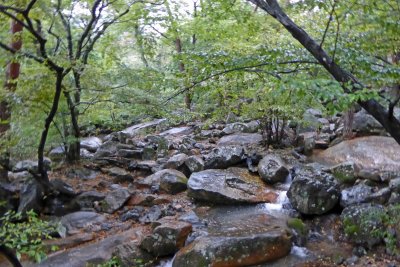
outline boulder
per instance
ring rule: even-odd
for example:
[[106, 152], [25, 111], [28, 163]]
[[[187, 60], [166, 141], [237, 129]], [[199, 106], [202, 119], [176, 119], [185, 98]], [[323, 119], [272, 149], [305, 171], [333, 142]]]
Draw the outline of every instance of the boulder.
[[66, 215], [61, 218], [60, 223], [66, 228], [67, 234], [71, 235], [74, 234], [78, 233], [81, 229], [87, 229], [92, 227], [97, 224], [99, 224], [105, 221], [105, 217], [102, 215], [95, 212], [87, 211], [80, 211], [72, 213]]
[[160, 183], [160, 189], [165, 192], [171, 194], [176, 194], [180, 192], [185, 191], [187, 188], [187, 184], [188, 180], [186, 176], [182, 173], [178, 171], [174, 170], [176, 171], [170, 170], [172, 171], [166, 172], [161, 176]]
[[118, 262], [118, 266], [123, 267], [149, 267], [153, 266], [156, 259], [150, 254], [135, 244], [130, 242], [131, 243], [125, 243], [117, 246], [113, 251], [112, 256], [115, 257]]
[[290, 202], [295, 209], [304, 214], [313, 214], [318, 215], [326, 213], [332, 209], [338, 203], [340, 194], [339, 185], [335, 179], [331, 175], [324, 172], [320, 172], [312, 168], [308, 168], [300, 171], [295, 177], [287, 193]]
[[110, 176], [114, 177], [113, 182], [115, 183], [132, 182], [134, 178], [133, 179], [133, 175], [129, 172], [121, 168], [117, 167], [113, 167], [111, 168], [106, 170], [106, 171]]
[[222, 130], [224, 134], [228, 135], [239, 132], [244, 133], [257, 133], [258, 129], [259, 131], [260, 126], [259, 122], [255, 121], [252, 121], [247, 123], [237, 122], [231, 123], [226, 125], [224, 129]]
[[79, 206], [81, 210], [90, 210], [94, 209], [94, 203], [97, 201], [102, 201], [106, 196], [105, 194], [97, 191], [87, 191], [89, 192], [84, 192], [80, 194], [74, 199], [74, 203]]
[[373, 193], [373, 188], [367, 185], [363, 184], [359, 184], [345, 189], [341, 191], [340, 205], [343, 207], [347, 207], [356, 204], [364, 203], [368, 202], [368, 201]]
[[345, 234], [348, 240], [356, 244], [361, 245], [368, 245], [368, 248], [378, 244], [382, 241], [382, 236], [378, 234], [379, 232], [383, 233], [384, 227], [384, 222], [383, 220], [386, 214], [385, 209], [382, 205], [374, 204], [358, 204], [347, 207], [342, 211], [341, 218]]
[[204, 201], [210, 203], [226, 204], [241, 203], [249, 203], [274, 202], [277, 197], [277, 193], [271, 188], [265, 185], [261, 179], [258, 176], [250, 174], [246, 169], [236, 168], [230, 168], [226, 170], [212, 169], [194, 173], [190, 177], [188, 183], [188, 196], [200, 201]]
[[178, 221], [165, 221], [158, 226], [152, 231], [154, 232], [150, 235], [145, 237], [141, 242], [140, 247], [153, 255], [158, 257], [172, 255], [185, 245], [185, 242], [189, 234], [192, 230], [192, 226], [190, 223]]
[[399, 146], [393, 138], [380, 136], [368, 136], [344, 141], [323, 151], [317, 155], [316, 155], [314, 159], [319, 162], [330, 165], [334, 165], [350, 161], [357, 165], [361, 169], [372, 169], [389, 172], [400, 172], [400, 151]]
[[190, 175], [190, 171], [186, 165], [185, 166], [185, 162], [188, 158], [187, 154], [181, 153], [173, 156], [165, 163], [164, 168], [169, 169], [174, 169], [178, 170], [186, 175]]
[[279, 182], [284, 182], [289, 174], [289, 170], [286, 167], [283, 161], [279, 156], [273, 155], [266, 155], [258, 164], [258, 171], [263, 181], [267, 183], [271, 183], [271, 184]]
[[240, 163], [244, 160], [244, 148], [237, 146], [221, 146], [223, 147], [218, 147], [212, 150], [209, 154], [205, 155], [205, 169], [224, 169]]
[[59, 146], [50, 150], [50, 153], [49, 151], [48, 156], [52, 161], [57, 162], [62, 161], [65, 157], [65, 150], [64, 146]]
[[105, 142], [97, 149], [95, 154], [94, 155], [95, 158], [100, 158], [113, 156], [115, 155], [117, 151], [117, 147], [119, 143], [115, 141], [110, 140]]
[[143, 215], [139, 218], [139, 222], [143, 224], [147, 224], [152, 223], [156, 221], [162, 217], [162, 211], [159, 205], [154, 205], [156, 206], [152, 206], [149, 210], [145, 211]]
[[[385, 131], [381, 124], [371, 115], [367, 113], [364, 109], [363, 109], [358, 112], [354, 114], [353, 125], [353, 131], [355, 131], [356, 132], [358, 136], [373, 135], [381, 135], [385, 133]], [[394, 113], [396, 117], [400, 118], [400, 109], [396, 108]]]
[[400, 177], [396, 177], [398, 178], [395, 178], [389, 181], [389, 187], [392, 192], [400, 193]]
[[230, 266], [230, 267], [255, 265], [276, 260], [289, 254], [292, 245], [288, 231], [284, 226], [274, 225], [268, 225], [271, 221], [267, 214], [257, 215], [248, 218], [243, 218], [242, 223], [249, 221], [249, 225], [256, 223], [251, 221], [256, 221], [258, 228], [247, 227], [247, 230], [239, 231], [234, 227], [229, 230], [220, 232], [220, 235], [216, 234], [220, 231], [215, 232], [211, 231], [210, 235], [200, 237], [190, 244], [182, 249], [175, 255], [172, 266], [177, 267], [206, 266]]
[[[37, 161], [29, 160], [22, 160], [24, 161], [17, 162], [13, 168], [13, 172], [17, 172], [30, 171], [37, 173], [38, 169], [38, 163]], [[47, 171], [51, 170], [51, 160], [48, 158], [44, 158], [44, 162], [43, 160], [44, 165], [44, 169]]]
[[102, 144], [103, 143], [101, 139], [97, 137], [86, 137], [88, 138], [83, 138], [80, 142], [80, 144], [81, 148], [85, 149], [92, 153], [95, 153], [97, 150]]
[[198, 172], [204, 170], [204, 166], [205, 164], [202, 158], [194, 155], [189, 157], [185, 160], [185, 164], [188, 169], [190, 173], [190, 174], [194, 172]]
[[242, 146], [259, 145], [262, 143], [263, 139], [261, 134], [255, 133], [237, 133], [239, 134], [235, 134], [224, 136], [217, 142], [218, 146], [231, 146], [233, 145], [238, 146]]
[[141, 135], [145, 135], [151, 133], [149, 132], [155, 131], [157, 126], [161, 124], [166, 122], [166, 119], [158, 119], [151, 121], [138, 124], [131, 126], [119, 132], [118, 133], [118, 138], [121, 143], [126, 143], [127, 139], [130, 139]]
[[119, 188], [108, 193], [104, 200], [100, 203], [102, 211], [108, 213], [113, 213], [117, 210], [121, 208], [130, 197], [131, 195], [127, 189], [123, 188]]
[[349, 184], [353, 184], [356, 180], [356, 174], [355, 176], [356, 171], [356, 167], [354, 163], [355, 162], [347, 161], [349, 162], [344, 162], [334, 166], [330, 168], [330, 171], [333, 175], [341, 184], [345, 184], [345, 183]]
[[25, 213], [28, 211], [32, 210], [36, 212], [40, 212], [43, 206], [43, 200], [42, 202], [43, 192], [41, 188], [35, 180], [27, 180], [22, 187], [20, 193], [20, 204], [19, 202], [18, 212]]

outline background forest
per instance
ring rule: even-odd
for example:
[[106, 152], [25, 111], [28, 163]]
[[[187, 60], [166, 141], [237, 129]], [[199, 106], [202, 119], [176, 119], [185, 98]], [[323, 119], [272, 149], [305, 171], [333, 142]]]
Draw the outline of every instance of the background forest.
[[[13, 157], [20, 158], [34, 155], [40, 141], [38, 136], [51, 109], [55, 98], [57, 75], [55, 68], [62, 68], [59, 103], [50, 127], [46, 151], [61, 144], [71, 151], [70, 160], [78, 157], [70, 145], [82, 136], [118, 129], [150, 117], [166, 117], [174, 121], [186, 121], [199, 119], [211, 121], [227, 119], [229, 114], [239, 115], [243, 118], [260, 118], [270, 114], [297, 121], [307, 107], [317, 107], [331, 113], [344, 111], [353, 103], [360, 99], [376, 98], [386, 105], [399, 99], [384, 99], [378, 95], [383, 90], [395, 85], [399, 77], [398, 55], [400, 14], [399, 1], [281, 1], [281, 5], [290, 17], [316, 40], [332, 59], [365, 85], [361, 90], [351, 94], [344, 94], [342, 85], [333, 79], [315, 58], [308, 53], [277, 21], [258, 8], [245, 1], [59, 1], [2, 1], [0, 8], [1, 23], [0, 38], [3, 51], [0, 57], [1, 83], [6, 84], [6, 69], [10, 61], [21, 64], [19, 77], [11, 82], [17, 84], [14, 90], [2, 90], [1, 96], [11, 107], [10, 129], [2, 140], [7, 142]], [[10, 35], [10, 20], [21, 20], [29, 27]], [[20, 51], [10, 51], [9, 45], [18, 38], [23, 45]]]

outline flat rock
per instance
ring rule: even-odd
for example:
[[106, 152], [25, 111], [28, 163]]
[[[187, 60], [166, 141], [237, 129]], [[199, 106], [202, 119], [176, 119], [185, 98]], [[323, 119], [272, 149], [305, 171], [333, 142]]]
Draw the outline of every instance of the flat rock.
[[218, 146], [237, 145], [244, 146], [255, 145], [259, 145], [262, 141], [262, 135], [257, 133], [240, 133], [236, 134], [228, 135], [222, 137], [218, 142]]
[[226, 204], [239, 203], [249, 203], [274, 202], [277, 197], [277, 193], [272, 188], [267, 186], [258, 176], [250, 174], [246, 169], [236, 168], [231, 168], [224, 170], [212, 169], [194, 173], [190, 176], [188, 183], [188, 195], [197, 200], [212, 203]]
[[150, 132], [155, 130], [158, 125], [164, 122], [166, 122], [166, 119], [158, 119], [148, 122], [146, 122], [134, 125], [127, 128], [123, 130], [118, 133], [119, 140], [122, 142], [126, 141], [127, 138], [132, 138], [136, 136], [148, 134]]
[[205, 216], [199, 215], [202, 219], [208, 221], [207, 228], [208, 235], [200, 237], [190, 244], [179, 251], [174, 258], [172, 266], [177, 267], [208, 266], [228, 266], [232, 267], [241, 266], [251, 266], [276, 260], [289, 254], [292, 245], [289, 233], [285, 226], [286, 222], [271, 215], [266, 214], [265, 211], [258, 211], [252, 208], [225, 209], [218, 208], [208, 211]]
[[137, 239], [141, 233], [140, 230], [134, 229], [108, 237], [99, 241], [61, 252], [57, 252], [52, 255], [49, 255], [48, 258], [39, 264], [23, 265], [25, 266], [48, 267], [86, 267], [91, 264], [96, 266], [107, 261], [112, 258], [112, 253], [118, 245], [122, 244], [130, 240]]
[[400, 146], [392, 137], [374, 136], [368, 136], [345, 141], [329, 148], [315, 156], [316, 161], [327, 164], [334, 165], [344, 162], [352, 161], [361, 169], [376, 169], [382, 171], [400, 172]]
[[101, 203], [101, 210], [107, 213], [112, 213], [121, 208], [125, 203], [131, 196], [131, 195], [127, 189], [123, 188], [120, 188], [115, 190], [108, 193], [104, 200]]
[[102, 215], [95, 212], [87, 211], [79, 211], [77, 212], [71, 213], [66, 215], [61, 218], [61, 223], [66, 229], [68, 234], [73, 234], [77, 233], [81, 229], [88, 228], [94, 225], [105, 221], [105, 217]]

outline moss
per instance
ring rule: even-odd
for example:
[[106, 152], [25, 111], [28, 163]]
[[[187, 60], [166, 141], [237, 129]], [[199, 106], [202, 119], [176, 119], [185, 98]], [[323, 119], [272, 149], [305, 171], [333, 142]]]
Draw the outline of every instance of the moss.
[[301, 235], [306, 235], [308, 231], [307, 227], [301, 219], [295, 218], [289, 218], [287, 222], [288, 227], [294, 230]]

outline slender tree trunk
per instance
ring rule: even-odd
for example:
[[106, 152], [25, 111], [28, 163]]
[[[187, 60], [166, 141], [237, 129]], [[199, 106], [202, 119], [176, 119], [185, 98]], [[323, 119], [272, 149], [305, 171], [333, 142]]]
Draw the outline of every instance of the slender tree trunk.
[[145, 55], [145, 51], [143, 42], [143, 38], [139, 28], [139, 24], [137, 23], [134, 28], [135, 30], [135, 37], [138, 47], [141, 59], [146, 68], [150, 67], [149, 66], [149, 64], [147, 60]]
[[343, 138], [345, 139], [349, 139], [353, 138], [353, 130], [354, 112], [354, 108], [352, 105], [343, 115], [343, 125], [344, 123], [343, 130]]
[[[6, 73], [4, 88], [6, 91], [11, 92], [15, 91], [17, 84], [17, 80], [20, 74], [20, 64], [15, 60], [13, 60], [7, 64]], [[6, 99], [2, 99], [0, 103], [0, 138], [4, 137], [6, 132], [10, 127], [9, 121], [11, 117], [11, 112], [9, 104]], [[12, 41], [10, 46], [16, 51], [20, 50], [22, 46], [22, 39], [20, 35], [22, 33], [23, 27], [21, 24], [14, 20], [11, 20], [10, 29], [12, 36]], [[5, 152], [0, 157], [1, 164], [0, 165], [0, 181], [8, 181], [9, 150], [5, 147]]]
[[44, 151], [47, 138], [50, 127], [57, 112], [60, 98], [62, 90], [62, 83], [64, 76], [64, 68], [57, 67], [56, 71], [56, 75], [55, 94], [53, 100], [52, 106], [48, 115], [46, 119], [45, 118], [45, 123], [44, 128], [41, 135], [40, 142], [38, 148], [38, 175], [34, 174], [34, 176], [37, 181], [42, 187], [45, 194], [46, 195], [53, 192], [53, 188], [49, 180], [47, 172], [44, 165]]
[[[307, 49], [318, 62], [332, 75], [334, 79], [342, 85], [346, 93], [350, 93], [355, 91], [364, 87], [352, 74], [346, 71], [334, 61], [318, 43], [306, 32], [291, 20], [281, 8], [276, 0], [246, 0], [258, 6], [274, 18], [285, 27], [288, 32]], [[361, 100], [357, 103], [376, 119], [400, 145], [400, 121], [395, 117], [390, 115], [389, 111], [374, 99], [362, 101]]]

